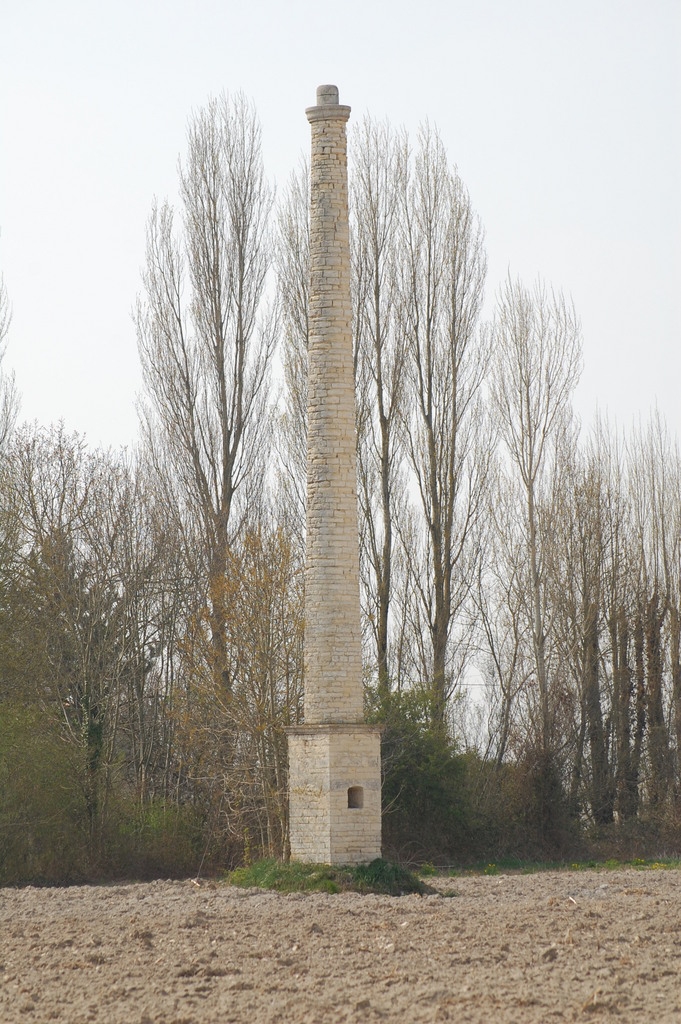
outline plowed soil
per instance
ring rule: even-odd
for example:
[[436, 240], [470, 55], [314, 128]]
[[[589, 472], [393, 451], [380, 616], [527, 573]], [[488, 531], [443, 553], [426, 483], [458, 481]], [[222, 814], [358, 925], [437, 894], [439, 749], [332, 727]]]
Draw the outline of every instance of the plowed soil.
[[245, 1021], [249, 1024], [378, 1021], [401, 1023], [450, 1021], [495, 1024], [564, 1021], [681, 1022], [681, 872], [675, 870], [628, 870], [465, 877], [436, 882], [443, 896], [281, 895], [192, 881], [44, 889], [0, 889], [0, 1020], [4, 1022], [105, 1022], [109, 1024], [210, 1024]]

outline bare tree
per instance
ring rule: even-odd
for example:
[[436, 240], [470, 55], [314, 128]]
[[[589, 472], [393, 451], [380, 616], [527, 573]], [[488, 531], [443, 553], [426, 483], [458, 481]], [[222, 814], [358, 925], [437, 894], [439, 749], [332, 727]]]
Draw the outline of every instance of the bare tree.
[[186, 671], [192, 682], [178, 693], [178, 742], [193, 798], [202, 804], [218, 833], [248, 853], [248, 849], [270, 856], [281, 856], [286, 847], [288, 822], [285, 727], [302, 719], [303, 562], [300, 551], [283, 526], [265, 509], [257, 522], [246, 527], [231, 548], [225, 585], [228, 614], [226, 624], [228, 664], [232, 686], [227, 694], [205, 668], [210, 659], [200, 656], [200, 647], [210, 640], [198, 621], [190, 622], [180, 645], [180, 662], [186, 662]]
[[276, 438], [282, 468], [281, 487], [290, 522], [302, 549], [304, 544], [306, 498], [308, 334], [308, 305], [310, 262], [309, 221], [309, 165], [305, 162], [290, 178], [278, 211], [278, 227], [276, 251], [276, 269], [282, 313], [283, 338], [284, 408], [279, 420]]
[[605, 628], [604, 591], [607, 585], [607, 556], [606, 479], [601, 458], [592, 441], [584, 453], [574, 444], [566, 445], [562, 457], [560, 499], [555, 522], [554, 543], [545, 547], [554, 616], [556, 643], [566, 685], [563, 700], [567, 712], [572, 709], [570, 734], [563, 740], [571, 760], [570, 804], [575, 808], [581, 795], [597, 825], [605, 825], [613, 820], [615, 793], [611, 737], [613, 722], [611, 698], [604, 671], [604, 646], [610, 642]]
[[629, 445], [629, 496], [633, 516], [635, 570], [634, 585], [636, 622], [634, 637], [638, 689], [644, 693], [647, 740], [646, 790], [649, 803], [653, 809], [660, 809], [666, 800], [671, 782], [672, 762], [666, 711], [666, 659], [668, 637], [673, 641], [670, 652], [673, 673], [679, 660], [677, 636], [678, 578], [679, 541], [673, 527], [678, 523], [678, 447], [671, 440], [660, 416], [655, 414], [646, 428], [636, 431]]
[[[559, 448], [560, 435], [567, 430], [571, 409], [570, 402], [581, 368], [581, 331], [574, 309], [560, 294], [548, 293], [540, 282], [531, 290], [509, 277], [500, 292], [492, 332], [495, 356], [492, 377], [492, 394], [500, 428], [514, 473], [518, 474], [522, 491], [524, 508], [518, 512], [523, 525], [527, 570], [526, 589], [530, 599], [530, 618], [534, 664], [539, 700], [539, 738], [542, 751], [550, 751], [552, 730], [548, 654], [551, 617], [544, 543], [549, 533], [541, 531], [540, 508], [548, 489], [556, 485], [551, 481], [553, 455]], [[549, 509], [552, 503], [544, 501], [544, 507]]]
[[361, 562], [365, 615], [370, 627], [379, 694], [385, 696], [390, 691], [392, 674], [389, 659], [389, 633], [394, 568], [395, 518], [405, 499], [402, 426], [405, 405], [406, 349], [398, 313], [399, 300], [400, 194], [404, 188], [407, 159], [406, 138], [393, 132], [387, 124], [380, 125], [367, 118], [353, 134], [351, 189], [353, 280], [355, 322], [358, 441], [358, 484], [360, 511]]
[[2, 361], [5, 354], [7, 337], [11, 320], [11, 314], [7, 292], [1, 275], [0, 277], [0, 594], [4, 595], [11, 584], [13, 574], [12, 567], [20, 545], [18, 540], [19, 526], [17, 511], [17, 495], [6, 457], [9, 439], [14, 428], [19, 404], [13, 376], [1, 372]]
[[[16, 390], [14, 374], [7, 374], [3, 373], [0, 377], [0, 453], [5, 448], [10, 434], [15, 424], [19, 406], [18, 394]], [[0, 366], [6, 351], [6, 343], [11, 321], [11, 311], [7, 293], [2, 276], [0, 276]]]
[[615, 807], [621, 821], [635, 817], [638, 803], [639, 770], [645, 719], [643, 690], [636, 692], [632, 644], [634, 633], [635, 588], [633, 583], [632, 507], [627, 494], [626, 471], [623, 439], [605, 423], [601, 421], [595, 425], [593, 448], [599, 460], [602, 483], [602, 505], [605, 557], [603, 592], [603, 610], [608, 632], [609, 671], [612, 690], [612, 707], [614, 734], [613, 753], [615, 764]]
[[192, 583], [188, 578], [175, 520], [167, 515], [167, 507], [143, 461], [123, 465], [116, 499], [119, 507], [117, 536], [113, 551], [114, 566], [125, 600], [125, 624], [128, 652], [119, 695], [120, 745], [125, 751], [127, 779], [140, 806], [158, 797], [165, 801], [176, 796], [176, 766], [174, 754], [174, 706], [179, 646], [188, 609], [194, 607]]
[[145, 437], [171, 504], [179, 505], [198, 552], [209, 605], [212, 672], [227, 694], [231, 688], [226, 651], [226, 615], [224, 578], [232, 542], [248, 502], [261, 489], [269, 435], [267, 427], [269, 368], [278, 330], [276, 309], [264, 309], [266, 279], [271, 257], [270, 216], [273, 198], [263, 172], [260, 129], [254, 110], [241, 95], [231, 100], [224, 96], [194, 116], [189, 124], [187, 160], [179, 169], [183, 226], [176, 230], [173, 208], [167, 203], [154, 206], [148, 225], [144, 296], [138, 300], [135, 316], [146, 398], [141, 410]]
[[494, 761], [497, 768], [501, 767], [509, 748], [517, 737], [516, 723], [520, 695], [526, 687], [531, 673], [531, 664], [528, 658], [528, 628], [526, 616], [522, 614], [524, 599], [522, 565], [523, 536], [517, 521], [517, 487], [497, 470], [490, 483], [488, 513], [489, 535], [479, 563], [476, 594], [484, 671], [487, 684], [488, 722], [488, 749], [494, 751]]
[[665, 570], [667, 599], [669, 610], [669, 653], [671, 680], [672, 731], [675, 765], [675, 796], [677, 807], [681, 806], [681, 456], [677, 437], [669, 446], [669, 463], [667, 472], [668, 486], [668, 513], [666, 517], [667, 539], [665, 546]]
[[[431, 695], [433, 726], [445, 729], [447, 702], [457, 679], [451, 659], [453, 623], [459, 616], [476, 579], [476, 526], [483, 508], [483, 497], [492, 443], [481, 399], [481, 389], [488, 363], [488, 347], [477, 326], [486, 272], [483, 232], [460, 176], [449, 168], [440, 137], [427, 127], [421, 131], [413, 165], [402, 194], [402, 234], [403, 264], [400, 286], [400, 317], [405, 334], [408, 359], [409, 388], [404, 425], [408, 453], [427, 533], [427, 575], [416, 573], [420, 613], [431, 647], [422, 669]], [[463, 637], [459, 636], [459, 656]]]

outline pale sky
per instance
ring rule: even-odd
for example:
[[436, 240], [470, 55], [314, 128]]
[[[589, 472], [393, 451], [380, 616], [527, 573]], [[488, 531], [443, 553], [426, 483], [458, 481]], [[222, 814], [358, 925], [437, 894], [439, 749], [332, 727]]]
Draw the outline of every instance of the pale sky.
[[486, 227], [489, 305], [508, 270], [531, 284], [537, 276], [572, 296], [584, 328], [584, 373], [575, 404], [586, 425], [598, 408], [626, 426], [657, 404], [673, 430], [681, 436], [681, 8], [680, 0], [371, 0], [345, 2], [198, 0], [0, 0], [0, 266], [14, 311], [6, 364], [15, 369], [24, 418], [47, 424], [61, 419], [95, 445], [132, 445], [137, 437], [135, 396], [141, 385], [131, 310], [140, 285], [146, 223], [153, 197], [173, 197], [188, 116], [216, 94], [241, 91], [254, 101], [261, 120], [267, 173], [282, 187], [310, 144], [304, 107], [314, 104], [317, 84], [336, 83], [356, 122], [367, 112], [414, 132], [424, 118], [436, 125]]

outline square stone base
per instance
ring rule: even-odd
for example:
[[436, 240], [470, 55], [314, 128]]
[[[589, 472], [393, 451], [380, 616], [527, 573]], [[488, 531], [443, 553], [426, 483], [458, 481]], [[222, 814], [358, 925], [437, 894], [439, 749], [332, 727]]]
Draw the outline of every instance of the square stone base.
[[288, 729], [289, 769], [289, 803], [291, 860], [336, 865], [366, 863], [381, 856], [381, 805], [380, 728], [361, 724], [330, 724], [295, 727]]

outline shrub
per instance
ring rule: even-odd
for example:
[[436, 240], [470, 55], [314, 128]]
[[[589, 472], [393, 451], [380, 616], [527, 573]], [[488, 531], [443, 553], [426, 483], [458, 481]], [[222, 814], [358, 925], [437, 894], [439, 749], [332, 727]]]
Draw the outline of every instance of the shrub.
[[381, 749], [382, 760], [383, 846], [388, 855], [399, 861], [410, 863], [447, 863], [465, 850], [469, 815], [464, 784], [465, 762], [446, 737], [430, 728], [427, 704], [418, 694], [393, 694], [374, 710], [372, 718], [383, 725]]
[[70, 749], [61, 741], [56, 725], [38, 708], [3, 702], [0, 708], [0, 884], [67, 882], [81, 880], [85, 875], [87, 867], [86, 838], [82, 828], [85, 811], [83, 796], [76, 785]]
[[[194, 808], [155, 801], [141, 805], [131, 797], [119, 794], [113, 798], [102, 844], [102, 858], [98, 868], [99, 876], [143, 879], [175, 877], [187, 877], [198, 873], [205, 848], [204, 823], [201, 816]], [[204, 860], [204, 868], [212, 866]]]
[[396, 896], [411, 893], [425, 894], [434, 891], [409, 871], [393, 863], [377, 858], [368, 864], [353, 866], [332, 866], [320, 864], [307, 864], [296, 862], [285, 863], [274, 859], [261, 860], [245, 867], [236, 869], [228, 874], [227, 881], [232, 885], [269, 889], [281, 892], [318, 892], [335, 893], [346, 891], [392, 895]]

